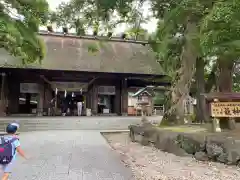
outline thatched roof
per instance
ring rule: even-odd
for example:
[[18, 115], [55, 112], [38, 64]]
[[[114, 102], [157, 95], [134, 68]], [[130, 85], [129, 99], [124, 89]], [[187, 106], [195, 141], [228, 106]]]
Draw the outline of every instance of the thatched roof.
[[[41, 64], [36, 63], [28, 65], [28, 66], [24, 68], [30, 68], [60, 70], [79, 71], [102, 72], [126, 73], [147, 74], [163, 74], [162, 68], [160, 66], [156, 61], [155, 57], [153, 53], [148, 46], [149, 45], [144, 45], [126, 42], [105, 41], [93, 40], [79, 38], [73, 37], [69, 37], [62, 35], [54, 35], [42, 35], [40, 36], [44, 41], [46, 43], [47, 51], [45, 59], [43, 60]], [[22, 67], [21, 62], [15, 58], [8, 55], [1, 50], [0, 51], [0, 63], [1, 67]]]

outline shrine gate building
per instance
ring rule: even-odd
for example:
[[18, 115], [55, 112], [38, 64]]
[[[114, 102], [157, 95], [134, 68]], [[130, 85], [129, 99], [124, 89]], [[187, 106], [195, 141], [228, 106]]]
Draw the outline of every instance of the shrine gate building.
[[47, 111], [51, 100], [55, 95], [63, 96], [66, 92], [76, 94], [81, 93], [84, 97], [84, 104], [85, 108], [91, 109], [92, 114], [96, 115], [100, 113], [98, 109], [99, 99], [106, 104], [108, 104], [109, 113], [120, 115], [126, 115], [128, 107], [128, 89], [132, 87], [145, 87], [148, 85], [166, 85], [170, 84], [165, 81], [166, 77], [162, 72], [161, 68], [149, 46], [143, 42], [132, 42], [114, 39], [105, 41], [88, 37], [83, 38], [72, 35], [64, 35], [60, 33], [56, 33], [40, 32], [39, 35], [46, 44], [46, 56], [41, 63], [37, 62], [25, 65], [17, 58], [10, 55], [4, 50], [0, 48], [0, 71], [2, 75], [1, 80], [1, 100], [4, 105], [4, 110], [6, 107], [8, 114], [26, 114], [47, 115]]

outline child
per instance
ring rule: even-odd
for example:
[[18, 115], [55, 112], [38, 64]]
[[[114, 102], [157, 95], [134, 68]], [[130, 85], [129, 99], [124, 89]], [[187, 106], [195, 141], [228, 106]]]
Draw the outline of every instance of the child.
[[8, 125], [6, 129], [7, 135], [1, 137], [0, 140], [1, 140], [0, 147], [0, 165], [4, 173], [2, 177], [2, 180], [8, 180], [9, 176], [12, 171], [12, 167], [14, 163], [16, 156], [16, 150], [23, 158], [27, 159], [23, 151], [20, 147], [20, 142], [16, 134], [17, 130], [19, 129], [19, 125], [15, 123], [12, 123]]

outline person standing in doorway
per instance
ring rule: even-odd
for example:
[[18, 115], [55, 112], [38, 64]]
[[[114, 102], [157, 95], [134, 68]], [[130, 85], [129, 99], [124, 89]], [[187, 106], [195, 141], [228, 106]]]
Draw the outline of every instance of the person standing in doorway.
[[56, 97], [53, 97], [51, 101], [50, 100], [49, 114], [51, 116], [55, 116], [55, 111], [56, 101]]
[[80, 96], [82, 95], [78, 96], [77, 101], [77, 108], [78, 116], [81, 116], [82, 114], [82, 106], [83, 108], [82, 96]]

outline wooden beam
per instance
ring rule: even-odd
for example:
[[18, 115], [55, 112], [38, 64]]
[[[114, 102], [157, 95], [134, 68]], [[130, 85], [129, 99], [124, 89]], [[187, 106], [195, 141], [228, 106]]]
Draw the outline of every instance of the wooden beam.
[[[85, 87], [87, 89], [97, 78], [98, 80], [98, 77], [94, 77], [90, 82], [85, 85], [84, 85], [81, 87], [80, 88], [84, 89]], [[52, 87], [52, 84], [44, 75], [40, 75], [40, 79], [41, 78]], [[68, 90], [74, 91], [75, 90], [79, 90], [79, 87], [77, 88], [69, 88]]]
[[94, 77], [88, 84], [87, 87], [89, 87], [92, 83], [93, 85], [93, 83], [97, 78], [98, 80], [98, 77]]
[[44, 81], [50, 85], [51, 85], [51, 83], [44, 75], [40, 75], [40, 78], [44, 80]]

